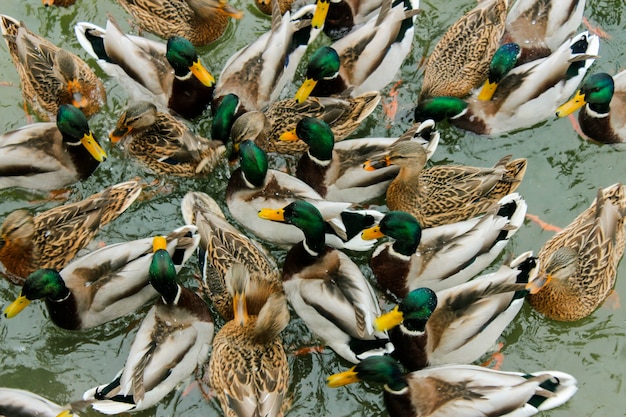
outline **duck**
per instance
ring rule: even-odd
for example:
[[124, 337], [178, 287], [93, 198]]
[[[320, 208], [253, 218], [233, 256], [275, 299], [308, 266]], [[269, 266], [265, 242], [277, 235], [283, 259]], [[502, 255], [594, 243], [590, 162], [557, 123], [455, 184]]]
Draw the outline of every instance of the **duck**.
[[421, 89], [418, 102], [434, 97], [447, 96], [463, 98], [483, 82], [487, 75], [490, 62], [499, 45], [504, 32], [508, 5], [508, 0], [486, 0], [480, 2], [448, 28], [431, 53], [428, 59], [424, 70]]
[[296, 70], [308, 46], [316, 39], [320, 32], [311, 28], [309, 19], [302, 19], [303, 15], [312, 13], [314, 6], [312, 5], [302, 8], [292, 15], [289, 11], [281, 15], [278, 2], [273, 1], [274, 8], [270, 30], [243, 47], [229, 57], [222, 69], [215, 88], [212, 108], [216, 109], [225, 95], [234, 94], [239, 98], [240, 111], [262, 111], [272, 102], [276, 101], [284, 88], [293, 80]]
[[88, 178], [107, 158], [106, 153], [94, 135], [83, 112], [70, 104], [60, 105], [54, 122], [42, 122], [32, 123], [6, 133], [0, 136], [0, 189], [15, 187], [26, 189], [48, 191], [57, 190]]
[[626, 215], [626, 187], [619, 183], [604, 188], [600, 188], [593, 202], [566, 227], [545, 242], [539, 251], [538, 256], [541, 266], [538, 279], [529, 285], [530, 292], [526, 298], [528, 302], [535, 310], [551, 320], [567, 322], [577, 321], [589, 316], [599, 307], [610, 294], [615, 284], [617, 272], [617, 266], [623, 255], [626, 238], [626, 232], [624, 227]]
[[453, 363], [468, 364], [477, 360], [493, 346], [504, 330], [522, 308], [527, 285], [536, 278], [539, 264], [530, 251], [522, 254], [508, 264], [504, 264], [495, 272], [483, 275], [465, 283], [436, 292], [429, 288], [423, 287], [412, 290], [405, 298], [390, 311], [375, 319], [375, 327], [379, 330], [387, 330], [395, 349], [391, 355], [409, 371], [420, 370], [427, 366], [443, 365]]
[[280, 279], [280, 272], [275, 260], [266, 248], [257, 241], [247, 236], [227, 220], [225, 215], [216, 201], [205, 193], [197, 191], [188, 191], [181, 201], [181, 210], [185, 224], [195, 224], [201, 239], [198, 249], [198, 254], [201, 277], [200, 291], [210, 300], [214, 308], [225, 321], [233, 320], [233, 310], [232, 297], [226, 284], [226, 276], [235, 263], [245, 264], [252, 281], [259, 280], [264, 281], [262, 285], [272, 292], [282, 292], [282, 283]]
[[[17, 299], [4, 310], [4, 317], [13, 318], [23, 310], [32, 300], [44, 298], [50, 319], [56, 326], [68, 330], [81, 330], [95, 327], [134, 311], [157, 296], [157, 292], [149, 283], [148, 269], [153, 256], [152, 237], [137, 240], [108, 245], [72, 261], [60, 271], [52, 269], [39, 269], [28, 276]], [[166, 237], [168, 251], [175, 263], [178, 272], [197, 248], [200, 239], [195, 226], [186, 225], [174, 230]]]
[[229, 18], [239, 19], [243, 16], [242, 12], [236, 9], [225, 0], [118, 0], [118, 2], [125, 11], [132, 15], [139, 26], [144, 30], [165, 39], [175, 35], [181, 36], [192, 42], [195, 47], [205, 46], [221, 37], [229, 24]]
[[384, 0], [316, 0], [315, 11], [312, 20], [312, 26], [317, 29], [323, 29], [324, 33], [333, 41], [340, 39], [360, 27], [378, 14]]
[[344, 93], [348, 88], [351, 96], [355, 97], [366, 92], [383, 90], [395, 77], [412, 47], [414, 35], [414, 21], [420, 5], [407, 2], [398, 2], [394, 5], [391, 0], [383, 0], [378, 15], [329, 46], [321, 46], [309, 58], [305, 80], [294, 97], [301, 103], [310, 95], [317, 96], [326, 96]]
[[141, 185], [136, 181], [128, 181], [111, 186], [78, 202], [68, 203], [34, 215], [27, 210], [21, 209], [16, 210], [7, 215], [0, 227], [0, 260], [10, 281], [17, 285], [22, 285], [27, 277], [36, 270], [50, 268], [59, 270], [66, 266], [93, 238], [101, 228], [121, 215], [137, 198], [141, 192]]
[[490, 100], [481, 99], [479, 89], [466, 99], [448, 96], [436, 97], [420, 102], [415, 109], [415, 121], [432, 119], [438, 122], [447, 119], [456, 127], [481, 135], [496, 135], [532, 126], [544, 121], [556, 112], [558, 106], [567, 100], [576, 90], [591, 65], [597, 57], [599, 50], [599, 36], [584, 31], [563, 43], [557, 50], [547, 57], [538, 59], [515, 67], [499, 80], [495, 80], [494, 93]]
[[105, 73], [118, 80], [129, 94], [131, 101], [150, 100], [161, 109], [169, 109], [173, 114], [186, 119], [193, 119], [201, 115], [211, 104], [215, 85], [215, 78], [201, 62], [193, 45], [188, 39], [180, 36], [172, 36], [164, 43], [138, 36], [128, 35], [123, 32], [114, 18], [109, 16], [105, 29], [89, 22], [78, 22], [74, 27], [75, 35], [83, 49], [95, 60]]
[[413, 124], [400, 138], [369, 138], [353, 139], [335, 143], [332, 129], [321, 119], [306, 117], [298, 122], [295, 130], [282, 134], [279, 140], [288, 141], [302, 140], [310, 147], [299, 159], [295, 172], [296, 177], [308, 184], [324, 198], [331, 201], [342, 201], [356, 203], [361, 203], [384, 195], [389, 184], [398, 173], [399, 167], [392, 165], [383, 169], [372, 171], [364, 171], [361, 166], [368, 160], [384, 152], [394, 143], [399, 140], [416, 140], [426, 148], [428, 159], [434, 152], [440, 138], [433, 121]]
[[166, 237], [156, 235], [153, 239], [153, 252], [148, 269], [149, 283], [158, 293], [160, 297], [147, 313], [137, 331], [124, 366], [111, 383], [102, 385], [88, 390], [83, 394], [83, 400], [89, 402], [94, 409], [105, 414], [117, 414], [125, 412], [145, 410], [155, 405], [208, 360], [210, 348], [214, 333], [214, 323], [207, 304], [199, 295], [178, 283], [176, 277], [179, 270], [168, 252]]
[[364, 229], [360, 234], [363, 240], [378, 239], [389, 235], [393, 240], [382, 243], [371, 253], [369, 263], [379, 287], [393, 297], [404, 298], [415, 288], [426, 287], [437, 292], [466, 282], [487, 268], [505, 248], [509, 240], [523, 224], [527, 206], [523, 198], [516, 192], [504, 197], [484, 215], [467, 220], [440, 226], [422, 229], [419, 223], [413, 215], [402, 211], [389, 211], [376, 226]]
[[510, 8], [507, 14], [505, 24], [505, 32], [501, 40], [502, 44], [512, 42], [521, 46], [521, 55], [516, 65], [518, 65], [548, 56], [557, 49], [565, 41], [573, 36], [581, 25], [586, 4], [586, 0], [572, 0], [561, 2], [538, 0], [516, 0]]
[[491, 168], [485, 168], [457, 165], [440, 165], [425, 169], [427, 153], [420, 144], [409, 141], [402, 141], [391, 146], [388, 153], [381, 159], [365, 161], [364, 168], [368, 171], [395, 164], [401, 167], [399, 173], [389, 186], [386, 193], [386, 203], [390, 210], [407, 212], [414, 215], [424, 229], [469, 219], [484, 213], [497, 201], [516, 190], [523, 179], [528, 162], [525, 158], [511, 159], [511, 155], [504, 156]]
[[280, 334], [289, 322], [290, 316], [284, 294], [264, 285], [268, 281], [251, 281], [246, 266], [240, 263], [234, 263], [225, 278], [233, 300], [233, 318], [226, 323], [214, 337], [211, 356], [203, 380], [208, 383], [216, 394], [225, 416], [234, 417], [245, 415], [257, 415], [283, 417], [289, 383], [289, 365]]
[[505, 372], [474, 365], [453, 364], [429, 367], [421, 370], [406, 373], [393, 358], [385, 356], [367, 358], [347, 371], [329, 376], [327, 380], [328, 385], [333, 388], [360, 381], [384, 386], [383, 398], [389, 415], [415, 417], [431, 417], [447, 415], [465, 415], [516, 416], [525, 417], [558, 407], [568, 401], [577, 391], [577, 381], [572, 375], [558, 371], [520, 372]]
[[118, 120], [115, 128], [109, 135], [112, 143], [118, 144], [131, 156], [139, 161], [157, 174], [169, 174], [184, 177], [194, 177], [205, 176], [213, 170], [221, 160], [226, 151], [224, 143], [220, 141], [210, 140], [195, 134], [185, 124], [168, 113], [158, 111], [156, 106], [150, 102], [131, 103]]
[[604, 73], [593, 74], [585, 80], [580, 88], [571, 99], [557, 108], [556, 117], [564, 117], [581, 108], [578, 119], [582, 132], [591, 139], [600, 143], [612, 144], [626, 142], [626, 121], [624, 110], [626, 106], [626, 71], [622, 71], [614, 76]]
[[260, 11], [265, 14], [271, 16], [273, 15], [274, 6], [275, 2], [280, 14], [283, 15], [287, 12], [291, 12], [294, 0], [255, 0], [255, 3]]
[[218, 108], [218, 113], [215, 117], [222, 120], [220, 125], [226, 128], [230, 125], [231, 129], [228, 134], [224, 133], [221, 137], [230, 137], [236, 154], [237, 144], [243, 140], [252, 139], [265, 151], [293, 155], [300, 155], [307, 150], [307, 144], [300, 140], [289, 142], [280, 140], [280, 136], [284, 133], [293, 130], [299, 120], [305, 117], [315, 117], [324, 120], [331, 128], [335, 137], [335, 141], [342, 141], [355, 131], [360, 125], [376, 108], [381, 99], [380, 92], [370, 92], [356, 97], [310, 97], [300, 104], [294, 99], [289, 99], [274, 101], [264, 112], [249, 112], [237, 117], [236, 106], [229, 111]]
[[302, 231], [304, 239], [290, 248], [284, 260], [282, 274], [283, 286], [287, 299], [295, 311], [313, 333], [320, 338], [336, 353], [348, 362], [357, 363], [368, 356], [390, 354], [394, 348], [386, 332], [374, 330], [374, 319], [380, 315], [380, 306], [375, 292], [357, 265], [343, 252], [325, 244], [324, 220], [319, 210], [312, 204], [303, 200], [297, 200], [281, 208], [272, 207], [260, 209], [258, 216], [264, 219], [294, 225]]
[[232, 173], [227, 185], [225, 193], [226, 204], [231, 216], [245, 229], [264, 241], [287, 248], [303, 240], [305, 234], [295, 225], [268, 222], [256, 216], [259, 209], [270, 206], [282, 207], [297, 199], [312, 202], [322, 214], [327, 228], [325, 242], [334, 247], [359, 251], [367, 251], [373, 247], [373, 242], [361, 240], [360, 233], [362, 229], [372, 225], [384, 215], [377, 210], [353, 209], [353, 203], [329, 201], [324, 199], [308, 185], [299, 179], [289, 174], [268, 168], [268, 155], [252, 141], [246, 140], [239, 144], [239, 166]]
[[67, 50], [58, 46], [29, 30], [24, 23], [6, 15], [0, 15], [0, 28], [7, 45], [11, 57], [19, 75], [25, 104], [38, 116], [41, 121], [54, 121], [60, 106], [64, 104], [71, 104], [81, 109], [87, 117], [96, 114], [106, 99], [106, 92], [102, 81], [81, 58]]
[[29, 391], [14, 388], [2, 387], [0, 390], [0, 415], [6, 416], [23, 415], [27, 415], [45, 417], [79, 417], [78, 414], [72, 412], [71, 408], [67, 406], [61, 406], [39, 395]]

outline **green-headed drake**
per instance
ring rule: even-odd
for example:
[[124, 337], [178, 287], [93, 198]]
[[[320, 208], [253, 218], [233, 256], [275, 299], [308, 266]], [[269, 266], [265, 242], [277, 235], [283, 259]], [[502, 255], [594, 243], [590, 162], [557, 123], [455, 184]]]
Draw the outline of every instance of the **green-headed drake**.
[[388, 235], [392, 240], [381, 244], [373, 252], [370, 259], [370, 265], [380, 287], [403, 299], [411, 290], [421, 287], [427, 287], [437, 291], [464, 283], [482, 271], [494, 261], [523, 223], [526, 210], [526, 203], [520, 195], [514, 193], [505, 197], [496, 204], [484, 215], [467, 220], [436, 227], [422, 229], [415, 217], [403, 211], [390, 211], [376, 226], [363, 230], [361, 237], [365, 239], [377, 239]]
[[307, 151], [300, 157], [295, 174], [299, 178], [308, 184], [326, 200], [359, 203], [384, 195], [389, 184], [399, 171], [399, 167], [393, 165], [372, 171], [365, 171], [362, 167], [365, 162], [385, 152], [395, 141], [410, 140], [417, 141], [425, 147], [429, 158], [435, 152], [439, 139], [439, 134], [432, 121], [413, 125], [408, 131], [399, 138], [366, 138], [335, 142], [332, 130], [325, 121], [316, 118], [308, 117], [300, 120], [293, 131], [285, 133], [279, 138], [284, 141], [294, 141], [300, 139], [308, 145]]
[[423, 287], [412, 290], [394, 309], [376, 319], [375, 326], [378, 330], [387, 330], [396, 350], [391, 354], [411, 372], [429, 366], [456, 363], [471, 363], [477, 360], [494, 346], [503, 331], [516, 316], [523, 304], [527, 284], [535, 279], [538, 271], [537, 259], [532, 256], [532, 252], [526, 252], [507, 265], [503, 265], [495, 272], [478, 277], [468, 282], [435, 292], [431, 289]]
[[83, 112], [71, 104], [64, 104], [58, 107], [56, 122], [34, 123], [4, 134], [0, 138], [0, 188], [18, 187], [27, 189], [48, 190], [57, 190], [89, 177], [108, 157], [95, 137]]
[[170, 37], [166, 44], [138, 36], [124, 34], [114, 18], [109, 17], [105, 29], [88, 22], [78, 22], [75, 27], [75, 34], [83, 49], [92, 56], [106, 73], [117, 78], [125, 88], [131, 101], [142, 100], [149, 100], [162, 109], [170, 109], [176, 114], [187, 119], [192, 119], [202, 114], [212, 101], [215, 82], [213, 75], [203, 66], [192, 43], [186, 38], [179, 36]]
[[[598, 56], [599, 46], [599, 37], [588, 32], [582, 32], [572, 38], [567, 40], [551, 55], [515, 67], [507, 72], [508, 59], [502, 59], [495, 63], [492, 74], [496, 74], [495, 80], [490, 80], [492, 92], [486, 93], [475, 90], [471, 97], [465, 98], [442, 96], [433, 97], [420, 101], [415, 110], [415, 121], [432, 119], [438, 122], [447, 118], [454, 126], [479, 134], [493, 135], [533, 126], [552, 117], [559, 105], [566, 101], [576, 90], [589, 68]], [[501, 53], [512, 55], [511, 60], [517, 55], [516, 49], [504, 45]]]
[[197, 294], [178, 283], [176, 277], [179, 270], [167, 249], [168, 244], [165, 237], [158, 236], [153, 239], [153, 251], [148, 270], [150, 284], [159, 294], [160, 298], [147, 313], [137, 331], [124, 366], [111, 383], [93, 388], [84, 393], [83, 400], [90, 402], [93, 408], [105, 414], [118, 414], [123, 412], [144, 410], [158, 403], [208, 360], [214, 332], [214, 324], [207, 304]]
[[381, 314], [377, 296], [357, 265], [343, 252], [326, 245], [324, 220], [320, 212], [311, 204], [303, 200], [297, 200], [285, 206], [263, 208], [258, 214], [260, 218], [293, 225], [302, 231], [304, 239], [290, 248], [284, 261], [282, 277], [285, 293], [292, 307], [313, 333], [319, 337], [339, 355], [350, 362], [357, 363], [365, 357], [390, 353], [393, 349], [386, 332], [374, 330], [374, 319]]
[[484, 367], [471, 365], [447, 365], [430, 367], [422, 370], [406, 373], [393, 358], [385, 356], [368, 358], [347, 371], [329, 376], [327, 384], [331, 387], [337, 387], [356, 382], [363, 381], [383, 387], [384, 401], [389, 415], [412, 417], [434, 417], [470, 415], [511, 416], [527, 417], [559, 406], [569, 400], [577, 391], [577, 379], [566, 373], [557, 371], [523, 372], [508, 372], [492, 370]]
[[593, 74], [585, 80], [580, 90], [567, 102], [559, 107], [556, 112], [558, 117], [564, 117], [583, 107], [578, 116], [580, 128], [585, 135], [596, 141], [604, 143], [619, 143], [626, 142], [626, 71], [622, 71], [613, 77], [605, 73]]
[[[152, 260], [153, 246], [153, 237], [109, 245], [76, 259], [59, 272], [52, 269], [41, 269], [32, 273], [25, 281], [19, 297], [3, 311], [6, 318], [12, 318], [20, 312], [33, 300], [44, 299], [50, 320], [58, 326], [68, 330], [79, 330], [95, 327], [134, 311], [156, 296], [157, 292], [149, 283], [149, 266]], [[166, 237], [167, 249], [175, 264], [179, 271], [196, 249], [200, 239], [195, 226], [188, 225], [178, 228]]]
[[368, 250], [373, 246], [373, 242], [367, 242], [361, 239], [360, 234], [361, 230], [374, 224], [376, 219], [382, 218], [382, 214], [374, 210], [352, 210], [353, 203], [327, 201], [300, 179], [280, 171], [269, 169], [268, 155], [252, 141], [246, 140], [239, 144], [239, 166], [231, 175], [226, 190], [226, 204], [231, 214], [238, 223], [261, 239], [288, 247], [303, 240], [304, 236], [302, 231], [294, 225], [268, 222], [256, 216], [259, 210], [266, 207], [283, 207], [296, 200], [305, 200], [315, 205], [322, 215], [326, 229], [326, 241], [330, 246], [355, 250]]

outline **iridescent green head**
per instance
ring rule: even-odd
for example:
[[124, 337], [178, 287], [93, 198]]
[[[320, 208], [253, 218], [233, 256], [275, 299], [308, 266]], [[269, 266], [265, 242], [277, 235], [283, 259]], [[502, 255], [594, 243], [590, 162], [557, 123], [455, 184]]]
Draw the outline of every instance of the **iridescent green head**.
[[403, 315], [403, 325], [408, 331], [423, 332], [428, 320], [437, 306], [437, 296], [435, 292], [426, 287], [413, 290], [405, 297], [399, 305], [398, 309]]
[[291, 224], [299, 228], [304, 233], [306, 246], [317, 253], [321, 253], [325, 246], [325, 222], [320, 212], [315, 206], [308, 202], [303, 200], [297, 200], [280, 209], [269, 208], [265, 208], [259, 211], [259, 217], [269, 220], [277, 221]]
[[314, 157], [323, 161], [327, 161], [331, 159], [335, 141], [333, 132], [329, 125], [324, 121], [320, 119], [312, 117], [305, 117], [299, 121], [296, 127], [296, 135], [302, 140], [309, 145], [309, 153]]
[[393, 246], [394, 250], [404, 255], [409, 256], [415, 253], [419, 244], [421, 239], [422, 231], [420, 224], [414, 216], [404, 211], [392, 211], [387, 213], [379, 223], [380, 231], [385, 235], [395, 239]]
[[392, 391], [400, 391], [408, 387], [406, 380], [400, 367], [394, 359], [388, 356], [372, 356], [364, 359], [358, 364], [347, 371], [329, 376], [327, 380], [329, 387], [337, 387], [360, 381], [365, 381], [371, 383], [382, 384]]
[[167, 243], [165, 238], [161, 236], [156, 236], [153, 242], [153, 256], [149, 268], [149, 282], [161, 295], [165, 303], [170, 304], [175, 303], [179, 291], [179, 287], [176, 281], [177, 272], [174, 264], [167, 250]]
[[239, 145], [239, 153], [240, 167], [245, 179], [255, 187], [260, 187], [264, 184], [268, 169], [268, 161], [266, 153], [261, 149], [251, 140], [244, 140]]
[[215, 79], [200, 62], [195, 48], [191, 42], [185, 38], [180, 36], [174, 36], [169, 38], [167, 43], [166, 58], [174, 70], [176, 77], [185, 78], [189, 77], [191, 72], [204, 86], [210, 87], [215, 84]]
[[602, 105], [607, 107], [611, 101], [614, 93], [614, 82], [613, 77], [606, 73], [597, 73], [588, 77], [583, 84], [580, 91], [584, 96], [585, 102], [595, 105]]
[[426, 120], [431, 119], [437, 122], [447, 119], [454, 119], [462, 116], [467, 110], [468, 104], [463, 100], [457, 97], [441, 96], [421, 101], [416, 108], [414, 114], [416, 122], [422, 122]]
[[219, 140], [224, 143], [227, 143], [230, 135], [232, 126], [236, 119], [236, 115], [240, 106], [240, 101], [237, 95], [231, 93], [226, 95], [222, 98], [220, 103], [215, 110], [212, 121], [211, 132], [211, 138], [215, 140]]
[[308, 61], [306, 77], [314, 80], [331, 79], [337, 76], [340, 68], [340, 59], [336, 50], [329, 46], [322, 46], [315, 51], [311, 56]]
[[77, 144], [84, 136], [90, 136], [92, 133], [85, 115], [81, 110], [74, 106], [69, 104], [63, 104], [58, 108], [56, 123], [59, 130], [63, 133], [66, 138], [74, 140]]

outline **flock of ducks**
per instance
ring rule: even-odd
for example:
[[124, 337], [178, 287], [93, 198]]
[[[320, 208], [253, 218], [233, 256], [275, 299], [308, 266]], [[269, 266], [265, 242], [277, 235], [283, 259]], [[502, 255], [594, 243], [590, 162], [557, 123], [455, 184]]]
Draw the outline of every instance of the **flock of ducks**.
[[[381, 387], [389, 416], [495, 415], [529, 416], [564, 404], [577, 391], [576, 377], [560, 371], [512, 372], [471, 365], [492, 347], [526, 301], [549, 319], [574, 322], [593, 313], [611, 294], [625, 245], [626, 188], [620, 183], [599, 189], [592, 204], [544, 244], [539, 253], [525, 252], [486, 273], [524, 223], [527, 205], [517, 190], [526, 173], [527, 160], [506, 155], [489, 167], [429, 164], [440, 138], [436, 124], [448, 120], [454, 126], [480, 134], [502, 133], [534, 125], [553, 115], [565, 116], [579, 109], [581, 131], [593, 140], [606, 143], [626, 142], [626, 75], [587, 74], [599, 54], [600, 37], [590, 31], [578, 32], [586, 1], [482, 0], [447, 30], [428, 58], [413, 123], [400, 138], [349, 138], [381, 101], [381, 91], [393, 80], [412, 47], [418, 4], [387, 0], [324, 0], [297, 8], [287, 0], [256, 3], [271, 19], [270, 29], [231, 56], [217, 77], [207, 72], [195, 49], [220, 38], [231, 19], [243, 15], [224, 0], [117, 0], [142, 29], [163, 38], [163, 42], [124, 33], [112, 15], [104, 22], [75, 22], [75, 37], [91, 60], [87, 62], [29, 30], [19, 19], [0, 14], [1, 30], [20, 78], [25, 105], [41, 121], [1, 135], [0, 144], [0, 187], [54, 191], [90, 177], [108, 157], [90, 129], [88, 119], [105, 104], [106, 89], [91, 67], [94, 62], [127, 91], [130, 102], [108, 137], [148, 171], [161, 176], [205, 178], [228, 161], [236, 164], [218, 201], [205, 192], [189, 191], [181, 201], [182, 224], [168, 234], [108, 245], [83, 253], [100, 228], [120, 217], [142, 194], [142, 184], [136, 180], [115, 184], [79, 202], [65, 204], [34, 215], [23, 209], [8, 214], [0, 227], [0, 258], [3, 276], [22, 289], [3, 313], [13, 319], [33, 300], [44, 299], [50, 320], [60, 328], [76, 331], [93, 328], [152, 304], [136, 331], [124, 368], [65, 408], [25, 390], [0, 387], [0, 414], [67, 416], [89, 407], [107, 415], [150, 409], [193, 375], [215, 394], [226, 416], [281, 416], [288, 412], [290, 371], [281, 333], [296, 314], [314, 335], [354, 367], [328, 378], [330, 388], [363, 380]], [[195, 292], [177, 280], [177, 273], [196, 256], [199, 276]], [[291, 82], [308, 49], [305, 76], [293, 98], [280, 95]], [[372, 281], [352, 258], [351, 251], [369, 252]], [[211, 139], [195, 134], [194, 123], [205, 116], [211, 119]], [[285, 257], [279, 264], [261, 242], [285, 249]], [[285, 172], [272, 166], [276, 152], [289, 161]], [[308, 48], [319, 37], [329, 38], [326, 46]], [[381, 310], [381, 296], [396, 306], [388, 311]], [[384, 200], [382, 212], [363, 205]]]

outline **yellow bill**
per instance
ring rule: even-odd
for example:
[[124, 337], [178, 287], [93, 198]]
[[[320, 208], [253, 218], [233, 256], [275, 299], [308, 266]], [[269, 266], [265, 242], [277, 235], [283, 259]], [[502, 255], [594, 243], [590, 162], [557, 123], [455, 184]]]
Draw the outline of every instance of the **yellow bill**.
[[378, 317], [374, 321], [374, 326], [377, 331], [386, 331], [395, 327], [401, 324], [404, 320], [403, 313], [399, 311], [399, 306], [396, 306], [393, 310]]
[[106, 153], [94, 138], [92, 131], [88, 134], [84, 135], [81, 141], [83, 145], [94, 158], [99, 162], [104, 162], [107, 158]]
[[24, 296], [20, 294], [20, 296], [4, 310], [4, 314], [6, 318], [13, 318], [29, 305], [31, 301]]
[[576, 93], [572, 99], [557, 108], [556, 113], [556, 117], [565, 117], [584, 106], [586, 103], [584, 94], [581, 94], [580, 90], [576, 92]]
[[212, 87], [215, 83], [215, 79], [211, 73], [201, 64], [199, 60], [195, 61], [189, 68], [193, 75], [204, 85], [208, 87]]
[[355, 367], [353, 367], [348, 370], [341, 373], [334, 374], [327, 377], [327, 386], [334, 388], [346, 385], [360, 381], [358, 374], [354, 371]]
[[285, 221], [284, 214], [284, 209], [273, 209], [265, 208], [260, 210], [259, 209], [258, 215], [259, 217], [264, 219], [276, 221], [283, 222]]

